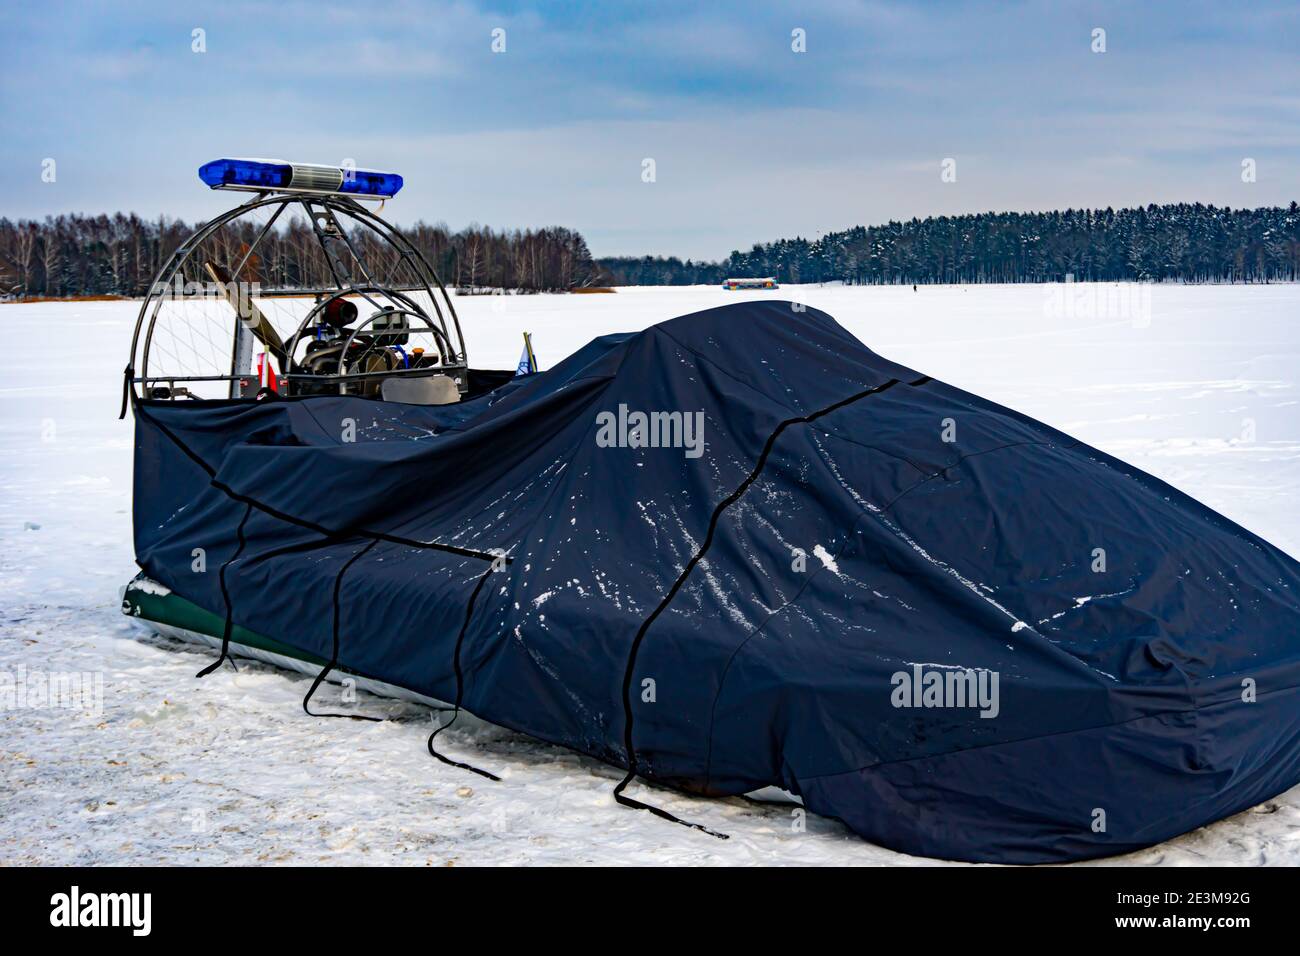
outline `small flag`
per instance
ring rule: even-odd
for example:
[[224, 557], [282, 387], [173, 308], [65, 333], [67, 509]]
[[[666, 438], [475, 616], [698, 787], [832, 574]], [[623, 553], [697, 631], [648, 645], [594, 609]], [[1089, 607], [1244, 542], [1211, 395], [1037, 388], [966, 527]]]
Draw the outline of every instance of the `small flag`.
[[265, 351], [257, 354], [257, 369], [260, 387], [269, 389], [278, 393], [278, 384], [276, 374]]
[[523, 332], [524, 346], [517, 368], [516, 377], [533, 374], [538, 371], [536, 359], [531, 344], [531, 333]]

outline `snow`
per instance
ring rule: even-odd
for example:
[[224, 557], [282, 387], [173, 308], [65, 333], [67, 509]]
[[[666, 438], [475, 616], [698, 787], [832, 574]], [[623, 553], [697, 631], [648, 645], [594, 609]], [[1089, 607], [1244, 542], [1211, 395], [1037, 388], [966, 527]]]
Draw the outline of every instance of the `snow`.
[[[709, 864], [890, 864], [922, 862], [866, 843], [838, 823], [785, 808], [689, 797], [636, 785], [632, 794], [732, 836], [725, 842], [616, 805], [609, 795], [620, 774], [589, 759], [465, 718], [438, 738], [446, 753], [502, 775], [498, 784], [434, 762], [423, 748], [432, 715], [420, 706], [361, 695], [360, 709], [394, 718], [382, 723], [309, 718], [299, 708], [308, 680], [252, 661], [194, 680], [212, 654], [153, 635], [119, 613], [118, 591], [134, 573], [130, 515], [132, 425], [115, 420], [136, 303], [0, 305], [9, 344], [0, 363], [0, 675], [94, 674], [102, 678], [102, 706], [60, 707], [48, 699], [0, 712], [0, 865], [96, 863]], [[513, 369], [526, 329], [545, 368], [592, 338], [743, 298], [796, 299], [829, 312], [878, 353], [1051, 423], [1191, 494], [1296, 556], [1300, 552], [1300, 286], [1153, 286], [1142, 315], [1062, 314], [1060, 286], [911, 287], [788, 287], [772, 292], [727, 293], [715, 288], [627, 289], [611, 295], [476, 297], [457, 300], [474, 365]], [[1143, 864], [1299, 864], [1300, 787], [1254, 809], [1116, 862]], [[317, 703], [326, 710], [338, 689], [321, 688]]]
[[839, 569], [837, 564], [834, 558], [821, 543], [814, 546], [814, 555], [818, 558], [822, 565], [833, 573], [838, 575]]
[[170, 589], [158, 582], [148, 578], [139, 578], [141, 579], [131, 581], [126, 587], [129, 592], [137, 592], [155, 596], [166, 596], [172, 593]]

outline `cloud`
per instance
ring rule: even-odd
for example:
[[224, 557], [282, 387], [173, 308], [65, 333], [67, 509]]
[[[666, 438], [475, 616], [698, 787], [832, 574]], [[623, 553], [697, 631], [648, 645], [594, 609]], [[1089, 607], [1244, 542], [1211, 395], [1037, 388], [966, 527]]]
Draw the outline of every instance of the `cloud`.
[[[1084, 9], [1049, 3], [826, 3], [809, 9], [764, 3], [476, 4], [297, 2], [266, 4], [237, 1], [195, 12], [162, 2], [110, 7], [85, 3], [59, 18], [17, 10], [0, 39], [0, 102], [7, 136], [0, 141], [0, 215], [36, 215], [73, 210], [209, 216], [223, 199], [198, 186], [194, 168], [217, 155], [265, 155], [397, 169], [409, 186], [387, 211], [396, 218], [515, 226], [561, 223], [583, 230], [596, 253], [668, 252], [713, 258], [760, 240], [927, 214], [1185, 200], [1262, 204], [1287, 202], [1299, 195], [1300, 77], [1294, 52], [1296, 9], [1277, 3], [1224, 10], [1212, 4], [1097, 4]], [[1245, 193], [1238, 174], [1241, 155], [1258, 159], [1261, 179]], [[59, 183], [35, 186], [44, 156], [59, 159]], [[1108, 30], [1108, 53], [1091, 53], [1090, 30], [1100, 24]], [[938, 161], [957, 158], [958, 182], [940, 183]], [[208, 53], [190, 53], [190, 30], [207, 30]], [[656, 158], [658, 183], [641, 183], [640, 161]], [[790, 30], [807, 30], [808, 53], [790, 50]], [[491, 29], [507, 30], [507, 53], [491, 52]]]

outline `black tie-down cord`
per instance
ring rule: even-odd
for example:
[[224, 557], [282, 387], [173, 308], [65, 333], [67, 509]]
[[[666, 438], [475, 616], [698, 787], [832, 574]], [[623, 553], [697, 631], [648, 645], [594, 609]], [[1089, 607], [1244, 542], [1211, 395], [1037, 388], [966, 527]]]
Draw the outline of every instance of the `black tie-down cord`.
[[[716, 506], [711, 516], [704, 542], [691, 558], [661, 601], [639, 627], [630, 648], [622, 685], [622, 699], [625, 719], [624, 742], [628, 773], [614, 788], [613, 796], [618, 803], [634, 809], [647, 811], [662, 818], [722, 839], [729, 836], [700, 824], [682, 820], [665, 810], [627, 797], [623, 792], [637, 775], [637, 763], [633, 731], [632, 687], [638, 651], [651, 625], [668, 606], [711, 546], [722, 514], [742, 497], [760, 475], [777, 440], [784, 430], [792, 425], [807, 424], [866, 397], [884, 392], [899, 384], [899, 380], [891, 378], [881, 385], [866, 389], [812, 413], [782, 421], [769, 436], [754, 468], [735, 490]], [[928, 375], [906, 384], [920, 386], [932, 380]]]
[[472, 772], [494, 781], [500, 781], [499, 777], [489, 772], [465, 763], [453, 760], [438, 752], [434, 746], [434, 740], [438, 734], [447, 729], [456, 721], [461, 710], [464, 682], [460, 659], [462, 645], [466, 635], [476, 601], [489, 576], [500, 568], [495, 562], [480, 576], [467, 605], [465, 617], [455, 645], [453, 656], [453, 667], [456, 687], [453, 714], [448, 722], [435, 728], [431, 733], [427, 742], [428, 751], [435, 758], [448, 765]]
[[333, 593], [332, 651], [330, 660], [315, 678], [302, 703], [303, 710], [310, 716], [323, 717], [338, 717], [377, 722], [382, 722], [384, 718], [358, 714], [326, 713], [313, 713], [309, 708], [310, 699], [329, 673], [337, 666], [340, 652], [340, 594], [343, 577], [351, 566], [373, 548], [378, 543], [376, 539], [372, 539], [361, 549], [344, 563], [335, 578]]
[[233, 668], [233, 660], [229, 655], [229, 646], [233, 628], [233, 614], [232, 603], [226, 582], [226, 573], [228, 568], [242, 553], [246, 544], [244, 529], [252, 510], [251, 505], [246, 507], [244, 514], [237, 527], [238, 544], [236, 550], [222, 565], [219, 571], [219, 582], [224, 604], [224, 621], [222, 641], [218, 658], [196, 674], [196, 678], [203, 678], [217, 669], [223, 661], [230, 660]]

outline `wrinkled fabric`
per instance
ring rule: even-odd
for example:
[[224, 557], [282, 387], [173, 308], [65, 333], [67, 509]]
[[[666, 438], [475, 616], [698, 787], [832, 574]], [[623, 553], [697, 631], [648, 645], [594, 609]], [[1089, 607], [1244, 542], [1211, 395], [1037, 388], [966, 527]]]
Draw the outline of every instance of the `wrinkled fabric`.
[[[634, 635], [705, 542], [714, 509], [751, 474], [776, 427], [871, 389], [889, 386], [779, 434], [754, 483], [720, 516], [710, 548], [644, 636], [631, 682], [637, 769], [645, 778], [714, 796], [779, 785], [876, 843], [910, 853], [964, 860], [1035, 863], [1107, 855], [1152, 844], [1256, 804], [1300, 781], [1300, 565], [1278, 549], [1162, 482], [1039, 422], [877, 356], [819, 310], [767, 301], [729, 305], [594, 341], [549, 371], [520, 378], [458, 406], [419, 407], [327, 396], [278, 401], [144, 402], [136, 415], [135, 546], [143, 571], [205, 609], [223, 615], [222, 564], [234, 622], [325, 659], [334, 635], [333, 588], [341, 567], [377, 534], [388, 536], [348, 569], [339, 586], [340, 665], [435, 698], [454, 698], [453, 649], [485, 560], [417, 546], [431, 541], [511, 558], [487, 579], [460, 650], [466, 708], [487, 720], [625, 767], [622, 684]], [[599, 415], [627, 411], [703, 413], [703, 454], [678, 447], [601, 447]], [[902, 695], [902, 674], [920, 683], [933, 673], [997, 682], [996, 708]], [[239, 558], [236, 529], [247, 507], [237, 497], [254, 501]], [[164, 427], [214, 471], [212, 477], [163, 432]], [[206, 571], [194, 571], [194, 549], [203, 549]]]

